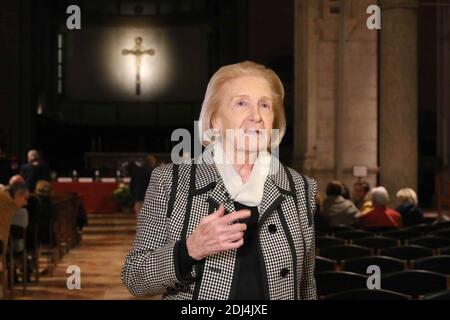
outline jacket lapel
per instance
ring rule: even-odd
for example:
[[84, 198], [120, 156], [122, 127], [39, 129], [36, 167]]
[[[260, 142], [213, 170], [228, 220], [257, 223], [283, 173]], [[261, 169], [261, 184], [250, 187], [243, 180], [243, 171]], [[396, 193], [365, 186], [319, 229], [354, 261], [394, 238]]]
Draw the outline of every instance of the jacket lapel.
[[267, 178], [265, 183], [262, 201], [259, 207], [260, 214], [260, 218], [259, 220], [261, 224], [267, 219], [269, 215], [278, 209], [284, 199], [285, 195], [293, 195], [293, 193], [290, 189], [284, 167], [281, 164], [278, 159], [272, 156], [268, 178]]
[[196, 194], [201, 194], [211, 190], [207, 200], [214, 208], [216, 210], [223, 203], [226, 213], [229, 213], [235, 211], [235, 207], [232, 199], [227, 191], [223, 181], [213, 161], [213, 148], [207, 148], [198, 160], [198, 165], [196, 177], [196, 184], [194, 192]]

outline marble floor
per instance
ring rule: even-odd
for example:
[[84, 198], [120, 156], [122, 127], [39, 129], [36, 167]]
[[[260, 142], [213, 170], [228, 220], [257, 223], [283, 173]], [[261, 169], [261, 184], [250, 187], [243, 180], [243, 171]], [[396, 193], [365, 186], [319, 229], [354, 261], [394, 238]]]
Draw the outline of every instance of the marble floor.
[[[116, 213], [118, 214], [89, 214], [89, 226], [84, 228], [81, 243], [76, 247], [71, 249], [58, 263], [53, 275], [45, 275], [41, 276], [39, 283], [30, 283], [24, 295], [21, 286], [15, 286], [14, 299], [39, 299], [43, 300], [52, 299], [135, 299], [121, 282], [120, 275], [124, 260], [134, 238], [136, 219], [134, 215]], [[67, 266], [76, 265], [81, 269], [81, 288], [69, 290], [66, 283], [68, 275], [66, 272]], [[160, 299], [158, 295], [153, 297], [146, 297], [143, 299]]]

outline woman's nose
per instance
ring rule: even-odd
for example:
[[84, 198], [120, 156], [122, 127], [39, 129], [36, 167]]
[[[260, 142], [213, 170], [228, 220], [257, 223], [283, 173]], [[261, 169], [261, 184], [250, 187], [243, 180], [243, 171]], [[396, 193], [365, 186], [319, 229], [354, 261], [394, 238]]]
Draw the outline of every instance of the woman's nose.
[[260, 122], [261, 120], [261, 116], [259, 107], [257, 105], [253, 105], [252, 108], [252, 121], [255, 122]]

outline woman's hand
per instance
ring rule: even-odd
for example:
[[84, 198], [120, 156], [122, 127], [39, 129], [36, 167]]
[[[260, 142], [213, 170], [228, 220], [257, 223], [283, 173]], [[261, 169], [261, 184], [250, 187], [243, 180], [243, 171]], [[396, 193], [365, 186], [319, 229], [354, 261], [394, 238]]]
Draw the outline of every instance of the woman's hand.
[[208, 256], [224, 251], [229, 250], [236, 249], [243, 245], [244, 242], [243, 235], [248, 226], [244, 223], [232, 223], [240, 219], [250, 218], [251, 212], [248, 210], [241, 210], [225, 215], [223, 205], [220, 205], [219, 209], [213, 213], [203, 218], [200, 223], [189, 237], [187, 238], [186, 243], [189, 255], [196, 260], [201, 260]]

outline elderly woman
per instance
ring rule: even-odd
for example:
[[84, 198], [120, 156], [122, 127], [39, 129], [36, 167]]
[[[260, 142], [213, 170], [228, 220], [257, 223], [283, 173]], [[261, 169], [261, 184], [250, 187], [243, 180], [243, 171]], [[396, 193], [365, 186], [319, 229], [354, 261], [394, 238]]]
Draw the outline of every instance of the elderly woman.
[[396, 195], [397, 198], [401, 204], [395, 209], [400, 213], [402, 217], [403, 222], [405, 226], [410, 226], [418, 224], [423, 223], [423, 211], [418, 205], [418, 199], [416, 193], [413, 189], [409, 188], [403, 188], [398, 191]]
[[165, 299], [317, 299], [314, 275], [315, 250], [313, 226], [317, 188], [316, 182], [281, 164], [269, 151], [278, 146], [285, 131], [285, 120], [283, 103], [284, 91], [281, 81], [273, 71], [253, 62], [244, 62], [222, 67], [213, 76], [208, 85], [200, 116], [199, 128], [205, 150], [199, 159], [186, 163], [161, 166], [153, 171], [142, 209], [139, 215], [135, 242], [126, 259], [122, 275], [123, 281], [133, 295], [150, 295], [162, 292]]
[[402, 217], [398, 212], [393, 209], [389, 208], [387, 205], [390, 199], [388, 192], [384, 187], [380, 186], [372, 189], [370, 193], [371, 194], [371, 198], [374, 208], [373, 210], [364, 215], [359, 218], [359, 223], [361, 227], [366, 228], [397, 228], [402, 226]]

